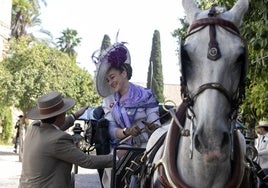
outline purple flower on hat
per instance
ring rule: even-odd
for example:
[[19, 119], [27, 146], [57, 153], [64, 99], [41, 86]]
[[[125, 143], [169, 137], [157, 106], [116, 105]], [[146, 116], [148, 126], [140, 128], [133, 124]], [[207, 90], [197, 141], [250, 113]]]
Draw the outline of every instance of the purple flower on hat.
[[120, 66], [126, 61], [127, 57], [127, 50], [122, 46], [118, 46], [120, 47], [117, 47], [109, 53], [108, 58], [108, 62], [111, 63], [111, 66], [118, 67]]

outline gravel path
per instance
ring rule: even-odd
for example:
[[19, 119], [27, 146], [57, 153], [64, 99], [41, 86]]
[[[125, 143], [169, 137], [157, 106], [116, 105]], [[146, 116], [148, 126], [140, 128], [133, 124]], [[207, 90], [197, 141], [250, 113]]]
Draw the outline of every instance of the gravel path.
[[[13, 150], [13, 146], [4, 146], [0, 145], [0, 188], [17, 188], [19, 184], [19, 180], [21, 171], [21, 162], [19, 162], [19, 155], [14, 153]], [[75, 188], [101, 188], [99, 177], [96, 169], [88, 169], [80, 168], [79, 166], [78, 173], [75, 177]]]

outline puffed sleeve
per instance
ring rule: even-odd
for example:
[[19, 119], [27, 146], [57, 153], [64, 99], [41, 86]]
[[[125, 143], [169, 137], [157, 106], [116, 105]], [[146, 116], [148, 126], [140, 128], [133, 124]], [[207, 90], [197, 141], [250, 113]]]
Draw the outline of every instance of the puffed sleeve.
[[147, 118], [146, 122], [152, 122], [156, 120], [158, 120], [154, 123], [160, 125], [159, 114], [159, 107], [157, 106], [158, 107], [151, 108], [147, 108], [146, 111]]
[[115, 121], [112, 115], [111, 110], [114, 103], [115, 102], [114, 97], [115, 96], [111, 95], [103, 99], [103, 102], [102, 106], [105, 114], [104, 117], [106, 119], [109, 121], [109, 133], [112, 140], [117, 138], [116, 136], [116, 132], [117, 126]]

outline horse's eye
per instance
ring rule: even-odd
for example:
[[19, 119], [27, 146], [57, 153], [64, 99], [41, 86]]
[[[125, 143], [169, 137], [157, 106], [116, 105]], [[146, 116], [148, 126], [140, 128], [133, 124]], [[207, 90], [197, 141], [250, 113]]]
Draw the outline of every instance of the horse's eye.
[[243, 49], [243, 53], [241, 53], [238, 57], [236, 61], [236, 65], [237, 64], [245, 63], [246, 59], [246, 53], [244, 47]]
[[189, 56], [185, 48], [185, 44], [183, 47], [182, 45], [180, 49], [181, 61], [180, 59], [181, 63], [180, 61], [181, 65], [181, 73], [183, 80], [187, 80], [186, 75], [186, 70], [188, 66], [189, 66], [191, 61]]
[[237, 58], [236, 63], [236, 64], [240, 64], [244, 62], [245, 60], [245, 56], [246, 55], [242, 54]]
[[185, 46], [182, 46], [181, 49], [181, 60], [184, 62], [189, 62], [190, 60], [190, 58], [185, 48]]

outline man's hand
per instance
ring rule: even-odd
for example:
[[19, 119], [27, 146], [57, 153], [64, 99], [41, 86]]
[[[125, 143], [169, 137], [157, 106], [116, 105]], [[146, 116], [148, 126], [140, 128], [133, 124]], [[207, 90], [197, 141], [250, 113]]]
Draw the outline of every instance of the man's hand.
[[88, 106], [86, 106], [81, 108], [76, 112], [74, 114], [76, 119], [80, 117], [82, 114], [83, 116], [83, 114], [88, 108]]

